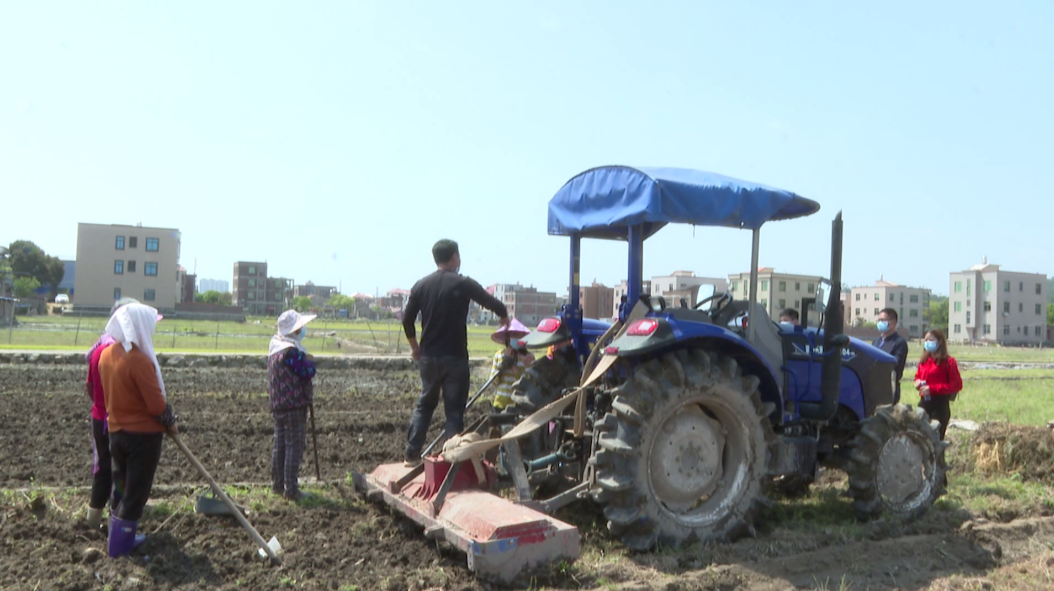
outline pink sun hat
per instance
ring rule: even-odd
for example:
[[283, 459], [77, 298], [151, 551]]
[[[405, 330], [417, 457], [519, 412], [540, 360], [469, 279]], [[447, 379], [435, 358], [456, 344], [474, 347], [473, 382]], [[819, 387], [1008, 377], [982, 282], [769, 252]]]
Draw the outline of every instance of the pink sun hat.
[[521, 322], [513, 318], [507, 327], [503, 326], [499, 327], [491, 336], [492, 341], [501, 344], [505, 344], [506, 332], [511, 339], [521, 339], [532, 332]]

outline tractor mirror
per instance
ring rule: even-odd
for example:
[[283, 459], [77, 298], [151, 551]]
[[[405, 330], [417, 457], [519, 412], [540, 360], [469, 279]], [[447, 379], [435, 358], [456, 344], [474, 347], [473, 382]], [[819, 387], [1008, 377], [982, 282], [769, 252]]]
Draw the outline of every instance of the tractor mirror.
[[[716, 292], [716, 286], [709, 284], [700, 284], [697, 288], [698, 290], [696, 295], [695, 304], [696, 305], [714, 296]], [[712, 306], [712, 302], [700, 309], [705, 310], [709, 310]]]
[[829, 305], [828, 298], [832, 292], [831, 287], [831, 283], [825, 279], [821, 279], [817, 285], [817, 288], [815, 302], [815, 308], [818, 314], [823, 314]]

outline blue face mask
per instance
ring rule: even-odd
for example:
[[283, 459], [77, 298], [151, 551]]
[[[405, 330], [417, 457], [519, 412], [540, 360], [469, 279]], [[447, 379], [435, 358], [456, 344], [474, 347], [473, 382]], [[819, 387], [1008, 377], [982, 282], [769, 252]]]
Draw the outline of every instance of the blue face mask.
[[876, 326], [879, 332], [884, 334], [888, 329], [888, 323], [885, 321], [878, 321]]
[[928, 341], [928, 340], [924, 342], [924, 347], [927, 352], [932, 353], [938, 352], [939, 344], [937, 341]]

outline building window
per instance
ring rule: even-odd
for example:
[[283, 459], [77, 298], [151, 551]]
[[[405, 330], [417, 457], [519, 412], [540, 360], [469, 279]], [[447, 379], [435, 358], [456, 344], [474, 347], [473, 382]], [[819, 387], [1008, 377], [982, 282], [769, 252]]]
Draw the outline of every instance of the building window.
[[762, 280], [761, 285], [761, 290], [763, 291], [767, 291], [768, 289], [768, 280]]
[[251, 287], [255, 287], [256, 285], [255, 279], [249, 279], [248, 282], [248, 286]]
[[913, 335], [918, 333], [918, 326], [916, 325], [910, 325], [909, 330], [910, 334], [914, 334]]
[[969, 296], [971, 295], [972, 284], [972, 280], [971, 279], [967, 279], [966, 284], [966, 295]]
[[786, 308], [786, 301], [787, 300], [781, 299], [779, 301], [779, 307], [781, 311]]
[[248, 299], [252, 300], [255, 299], [255, 292], [251, 291], [249, 291], [248, 294]]
[[255, 275], [256, 273], [256, 267], [254, 266], [249, 266], [248, 269], [248, 274], [251, 275]]
[[767, 305], [768, 303], [767, 298], [763, 298], [761, 301], [761, 303], [762, 307], [766, 307], [767, 309]]
[[123, 274], [124, 264], [123, 260], [115, 260], [114, 267], [114, 274]]
[[124, 250], [125, 246], [125, 236], [116, 236], [116, 241], [115, 246], [116, 250]]
[[[891, 293], [889, 295], [889, 301], [891, 302], [895, 301], [895, 294]], [[902, 295], [901, 293], [901, 303], [903, 303], [902, 298], [903, 293]]]
[[794, 308], [797, 309], [800, 307], [800, 301], [798, 300], [794, 300]]
[[1019, 282], [1019, 292], [1023, 292], [1023, 282]]
[[956, 334], [960, 334], [961, 332], [961, 325], [959, 324], [955, 324], [954, 327], [954, 333]]
[[983, 304], [983, 311], [986, 312], [990, 312], [991, 310], [991, 302], [987, 301], [986, 300]]
[[860, 316], [861, 312], [860, 313], [860, 308], [855, 308], [855, 314], [858, 318]]
[[1036, 289], [1035, 291], [1036, 295], [1041, 295], [1042, 284], [1038, 283], [1036, 285]]
[[278, 302], [282, 301], [282, 294], [280, 293], [276, 293], [275, 296], [275, 301]]
[[1042, 304], [1037, 303], [1036, 305], [1035, 303], [1035, 311], [1036, 315], [1041, 315], [1042, 313]]
[[155, 297], [156, 293], [154, 289], [145, 289], [144, 294], [144, 301], [155, 301]]
[[916, 295], [913, 295], [909, 296], [909, 302], [912, 303], [918, 303], [919, 301], [919, 297], [916, 293]]
[[970, 311], [967, 311], [966, 314], [966, 323], [969, 324], [971, 323], [971, 315]]
[[991, 333], [991, 325], [987, 324], [986, 324], [984, 325], [983, 326], [983, 334], [987, 335]]
[[879, 308], [874, 308], [874, 315], [877, 316], [878, 316], [880, 312]]
[[783, 292], [786, 291], [786, 282], [784, 281], [780, 281], [779, 284], [779, 291]]
[[122, 296], [121, 295], [121, 288], [117, 287], [115, 287], [113, 292], [114, 296], [114, 300], [120, 300]]
[[1009, 280], [1005, 281], [1004, 282], [1004, 292], [1010, 292], [1011, 290], [1011, 283]]
[[956, 293], [960, 293], [962, 289], [962, 282], [957, 280], [954, 284], [954, 292]]
[[1010, 328], [1008, 324], [1004, 324], [1003, 329], [1003, 334], [1005, 335], [1009, 335], [1010, 333]]
[[129, 248], [137, 248], [137, 237], [131, 235], [128, 239], [128, 244]]
[[144, 276], [157, 276], [158, 272], [157, 263], [155, 262], [145, 262], [144, 265]]
[[1003, 312], [1005, 313], [1009, 313], [1010, 311], [1010, 303], [1008, 302], [1004, 302], [1003, 308]]
[[730, 291], [733, 293], [736, 292], [737, 288], [737, 284], [736, 282], [732, 282], [730, 287]]
[[809, 293], [813, 293], [815, 289], [815, 287], [813, 283], [808, 283], [807, 286], [807, 290]]
[[136, 261], [132, 260], [130, 260], [126, 262], [127, 272], [132, 273], [136, 272]]
[[146, 240], [146, 251], [151, 252], [159, 252], [159, 238], [151, 238], [147, 237]]
[[916, 309], [913, 309], [909, 310], [909, 317], [912, 317], [917, 318], [918, 316], [918, 310]]
[[1019, 313], [1023, 313], [1023, 303], [1019, 303]]
[[799, 291], [801, 290], [801, 286], [800, 282], [795, 282], [795, 291]]
[[880, 294], [876, 292], [874, 295], [874, 301], [880, 301]]
[[992, 284], [991, 280], [985, 280], [983, 284], [983, 287], [984, 293], [989, 293], [991, 290], [991, 284]]
[[1034, 329], [1034, 333], [1037, 337], [1041, 336], [1042, 329], [1041, 326], [1035, 326]]
[[957, 301], [953, 303], [953, 308], [954, 312], [961, 312], [962, 310], [962, 302], [958, 301]]

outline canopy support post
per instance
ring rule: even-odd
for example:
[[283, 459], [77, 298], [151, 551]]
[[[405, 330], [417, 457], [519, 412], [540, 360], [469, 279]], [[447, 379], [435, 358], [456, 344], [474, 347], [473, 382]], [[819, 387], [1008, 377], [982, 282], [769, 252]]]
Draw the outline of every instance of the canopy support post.
[[753, 318], [753, 314], [757, 293], [758, 268], [759, 262], [760, 228], [756, 228], [752, 230], [752, 240], [751, 263], [749, 292], [748, 319], [748, 341], [752, 344], [756, 343], [756, 322], [760, 321], [763, 319]]

